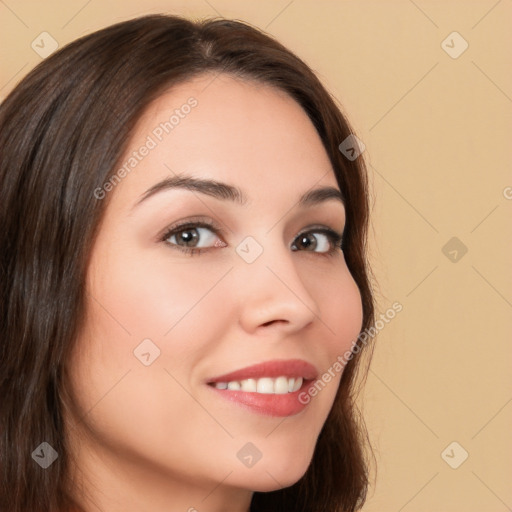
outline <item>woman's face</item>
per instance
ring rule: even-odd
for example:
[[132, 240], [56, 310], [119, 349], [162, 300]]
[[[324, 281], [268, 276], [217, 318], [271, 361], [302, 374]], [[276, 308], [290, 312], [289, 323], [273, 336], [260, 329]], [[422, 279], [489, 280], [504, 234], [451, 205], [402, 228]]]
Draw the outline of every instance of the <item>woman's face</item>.
[[[205, 496], [223, 482], [212, 494], [225, 487], [265, 491], [292, 485], [303, 475], [310, 463], [317, 437], [331, 408], [342, 372], [332, 370], [338, 358], [350, 349], [362, 326], [361, 297], [340, 250], [325, 230], [343, 233], [345, 219], [344, 204], [331, 193], [316, 195], [316, 201], [300, 201], [303, 196], [326, 186], [339, 190], [328, 156], [313, 125], [299, 105], [279, 90], [222, 76], [204, 75], [179, 86], [157, 99], [140, 121], [120, 166], [119, 180], [97, 193], [110, 201], [94, 246], [88, 270], [88, 318], [70, 365], [80, 429], [87, 434], [75, 448], [83, 472], [123, 494], [121, 481], [165, 482], [169, 489], [176, 481], [182, 490], [203, 487]], [[158, 183], [179, 178], [214, 181], [226, 185], [161, 186], [147, 194]], [[315, 377], [319, 378], [330, 369], [331, 378], [305, 406], [305, 393]], [[231, 187], [244, 196], [244, 202], [232, 193]], [[190, 226], [172, 229], [183, 222]], [[182, 251], [195, 248], [194, 255]]]

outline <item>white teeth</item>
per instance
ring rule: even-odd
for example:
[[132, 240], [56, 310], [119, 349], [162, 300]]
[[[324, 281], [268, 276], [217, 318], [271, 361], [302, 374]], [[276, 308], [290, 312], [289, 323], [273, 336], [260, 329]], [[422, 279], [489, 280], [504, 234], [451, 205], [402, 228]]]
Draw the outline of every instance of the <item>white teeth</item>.
[[214, 388], [225, 390], [225, 389], [238, 391], [239, 390], [246, 392], [256, 392], [262, 394], [283, 394], [295, 392], [303, 385], [303, 378], [289, 378], [282, 376], [275, 378], [266, 377], [258, 379], [246, 379], [241, 381], [219, 382], [214, 383]]
[[271, 378], [260, 378], [257, 382], [257, 392], [259, 393], [266, 394], [270, 394], [274, 393], [274, 380]]
[[288, 393], [288, 384], [289, 386], [288, 379], [285, 377], [278, 377], [275, 382], [274, 387], [274, 392], [277, 394], [284, 394]]
[[242, 391], [249, 392], [256, 392], [257, 390], [257, 383], [255, 379], [247, 379], [241, 381], [241, 387]]

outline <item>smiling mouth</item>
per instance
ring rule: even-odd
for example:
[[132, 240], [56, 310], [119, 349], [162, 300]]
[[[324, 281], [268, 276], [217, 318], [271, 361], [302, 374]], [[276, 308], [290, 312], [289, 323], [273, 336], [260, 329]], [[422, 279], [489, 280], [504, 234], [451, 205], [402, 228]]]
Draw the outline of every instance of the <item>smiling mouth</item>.
[[209, 378], [204, 382], [218, 396], [222, 399], [261, 415], [279, 417], [284, 417], [297, 415], [306, 408], [309, 401], [300, 401], [300, 395], [313, 385], [318, 375], [318, 370], [310, 363], [301, 359], [289, 359], [287, 360], [274, 360], [266, 361], [225, 374]]
[[262, 394], [286, 394], [296, 392], [302, 387], [304, 380], [302, 377], [292, 378], [280, 376], [276, 378], [268, 377], [257, 378], [259, 379], [250, 378], [241, 380], [233, 380], [226, 382], [210, 382], [209, 385], [218, 389], [224, 390], [239, 391]]

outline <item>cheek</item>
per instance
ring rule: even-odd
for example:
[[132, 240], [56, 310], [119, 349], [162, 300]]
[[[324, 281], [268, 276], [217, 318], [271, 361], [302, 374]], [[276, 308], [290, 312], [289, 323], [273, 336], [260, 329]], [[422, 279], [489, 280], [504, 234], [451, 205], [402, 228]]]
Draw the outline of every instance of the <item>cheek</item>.
[[116, 256], [120, 252], [110, 248], [103, 252], [108, 255], [106, 260], [98, 261], [97, 267], [91, 269], [91, 290], [106, 311], [98, 311], [99, 317], [104, 317], [108, 326], [114, 320], [128, 331], [133, 339], [142, 339], [146, 338], [167, 339], [177, 330], [182, 322], [198, 315], [198, 311], [202, 311], [200, 319], [203, 325], [216, 317], [216, 309], [222, 310], [219, 301], [208, 301], [209, 307], [213, 308], [210, 315], [205, 315], [201, 302], [210, 293], [229, 267], [217, 264], [213, 267], [204, 263], [182, 255], [178, 256], [159, 248], [152, 250], [137, 249], [123, 250], [123, 258]]
[[316, 321], [318, 339], [308, 347], [311, 359], [318, 361], [319, 377], [299, 398], [302, 403], [308, 403], [308, 413], [314, 417], [314, 426], [319, 430], [327, 417], [334, 401], [345, 366], [348, 360], [345, 354], [353, 348], [361, 329], [363, 314], [360, 290], [344, 262], [339, 266], [331, 269], [325, 273], [305, 273], [307, 280], [306, 286], [315, 299], [318, 306], [319, 316]]
[[[83, 353], [79, 382], [88, 384], [83, 390], [84, 408], [89, 408], [128, 371], [130, 372], [120, 388], [130, 388], [128, 403], [140, 403], [146, 414], [158, 410], [157, 403], [173, 404], [173, 408], [185, 407], [188, 398], [170, 375], [189, 388], [195, 363], [208, 351], [208, 333], [219, 331], [219, 324], [226, 315], [223, 302], [218, 298], [215, 286], [230, 267], [221, 265], [210, 266], [190, 260], [185, 261], [163, 251], [114, 250], [113, 245], [99, 252], [103, 256], [91, 261], [89, 277], [89, 300], [88, 331], [81, 343]], [[151, 362], [149, 366], [144, 366], [144, 359]]]
[[360, 290], [345, 264], [338, 271], [330, 273], [328, 277], [318, 278], [315, 293], [321, 314], [320, 322], [326, 335], [325, 346], [330, 357], [329, 365], [333, 363], [339, 355], [350, 349], [355, 342], [361, 330], [363, 315]]

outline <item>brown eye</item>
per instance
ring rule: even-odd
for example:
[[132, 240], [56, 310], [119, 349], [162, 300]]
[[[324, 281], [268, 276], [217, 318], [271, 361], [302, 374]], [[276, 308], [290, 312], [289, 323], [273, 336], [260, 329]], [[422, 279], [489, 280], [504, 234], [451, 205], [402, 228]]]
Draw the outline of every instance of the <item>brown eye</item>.
[[341, 250], [342, 235], [341, 235], [331, 229], [323, 228], [320, 230], [313, 230], [300, 234], [297, 238], [292, 248], [302, 250], [309, 252], [315, 252], [327, 254], [332, 254], [338, 250]]
[[188, 222], [172, 227], [167, 231], [162, 240], [173, 248], [186, 253], [194, 254], [204, 252], [213, 247], [224, 247], [227, 245], [218, 237], [219, 229], [209, 223], [201, 222]]
[[176, 242], [172, 242], [178, 245], [183, 242], [187, 246], [195, 246], [198, 242], [201, 237], [197, 228], [187, 228], [177, 232], [168, 238], [176, 237]]

